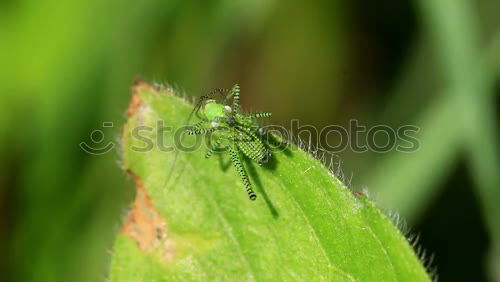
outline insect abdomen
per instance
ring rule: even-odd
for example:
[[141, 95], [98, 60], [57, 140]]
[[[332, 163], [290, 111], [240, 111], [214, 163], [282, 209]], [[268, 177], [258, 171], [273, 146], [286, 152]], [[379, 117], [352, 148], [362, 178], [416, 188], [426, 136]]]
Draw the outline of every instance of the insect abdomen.
[[268, 155], [268, 151], [265, 146], [264, 146], [260, 140], [256, 139], [257, 140], [237, 142], [237, 145], [242, 152], [248, 157], [252, 160], [257, 162], [260, 163], [264, 163], [267, 161]]

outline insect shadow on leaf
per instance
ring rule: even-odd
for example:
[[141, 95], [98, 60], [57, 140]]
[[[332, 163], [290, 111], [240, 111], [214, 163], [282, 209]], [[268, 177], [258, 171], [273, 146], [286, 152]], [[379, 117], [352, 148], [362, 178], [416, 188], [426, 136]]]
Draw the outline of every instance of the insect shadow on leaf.
[[[279, 214], [266, 192], [258, 174], [253, 163], [248, 157], [245, 156], [242, 158], [248, 171], [248, 174], [255, 184], [256, 187], [262, 195], [271, 213], [274, 218], [278, 218]], [[224, 160], [223, 154], [218, 152], [219, 165], [222, 171], [227, 171], [232, 164], [230, 160]], [[276, 166], [277, 162], [275, 158], [271, 156], [267, 163], [262, 166], [264, 168], [273, 170]]]
[[245, 157], [244, 159], [248, 169], [249, 174], [254, 181], [255, 185], [259, 191], [260, 195], [261, 193], [271, 213], [274, 218], [278, 218], [279, 214], [276, 208], [267, 194], [262, 183], [254, 165], [249, 159]]

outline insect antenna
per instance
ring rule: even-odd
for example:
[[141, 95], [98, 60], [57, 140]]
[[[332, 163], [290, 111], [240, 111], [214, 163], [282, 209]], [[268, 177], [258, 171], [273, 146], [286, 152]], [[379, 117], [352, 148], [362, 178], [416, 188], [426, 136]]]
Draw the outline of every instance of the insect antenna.
[[203, 119], [199, 114], [199, 111], [203, 105], [204, 102], [209, 99], [213, 99], [215, 95], [215, 94], [219, 94], [224, 101], [225, 104], [226, 100], [226, 97], [225, 92], [227, 92], [227, 90], [220, 88], [213, 88], [210, 92], [209, 94], [201, 96], [196, 104], [194, 109], [193, 110], [198, 118]]
[[[198, 100], [195, 106], [186, 120], [183, 125], [187, 125], [190, 121], [193, 116], [194, 115], [198, 116], [201, 120], [202, 119], [199, 115], [199, 111], [203, 105], [203, 103], [207, 100], [211, 98], [213, 98], [214, 94], [219, 94], [223, 97], [225, 102], [226, 96], [224, 91], [228, 91], [221, 88], [213, 88], [209, 94], [201, 96]], [[172, 165], [163, 185], [163, 187], [167, 187], [166, 186], [170, 180], [173, 174], [176, 162], [178, 158], [179, 153], [178, 149], [176, 152], [173, 160]], [[180, 142], [182, 143], [184, 139], [185, 135], [181, 135], [181, 139]]]
[[[163, 185], [163, 188], [165, 188], [173, 174], [176, 162], [178, 158], [179, 152], [179, 150], [176, 150], [174, 158], [172, 162], [172, 165]], [[184, 124], [185, 125], [187, 125], [190, 121], [195, 111], [197, 112], [198, 105], [191, 111], [191, 112]], [[180, 143], [181, 141], [181, 144], [184, 139], [185, 135], [181, 135], [181, 138]], [[198, 103], [197, 104], [200, 104], [201, 98]], [[175, 147], [175, 140], [174, 138], [174, 144], [173, 144]]]

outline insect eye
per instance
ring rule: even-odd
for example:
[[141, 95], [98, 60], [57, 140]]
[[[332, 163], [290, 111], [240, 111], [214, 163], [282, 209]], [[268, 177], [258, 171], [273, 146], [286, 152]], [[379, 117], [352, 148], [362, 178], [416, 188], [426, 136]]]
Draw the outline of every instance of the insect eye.
[[212, 121], [211, 124], [212, 127], [214, 128], [219, 126], [219, 123], [214, 121]]
[[231, 107], [226, 105], [224, 108], [224, 109], [227, 113], [231, 113], [232, 112], [232, 108]]

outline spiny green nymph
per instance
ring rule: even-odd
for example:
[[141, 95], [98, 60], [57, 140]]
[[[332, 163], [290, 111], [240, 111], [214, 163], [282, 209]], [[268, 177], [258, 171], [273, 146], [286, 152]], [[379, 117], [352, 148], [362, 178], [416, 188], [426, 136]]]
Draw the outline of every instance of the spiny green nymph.
[[[208, 158], [215, 152], [223, 149], [229, 151], [231, 161], [242, 181], [250, 200], [256, 200], [256, 195], [254, 192], [241, 159], [242, 154], [261, 165], [267, 162], [271, 154], [268, 146], [263, 140], [263, 130], [259, 126], [257, 122], [257, 118], [266, 118], [271, 116], [271, 113], [265, 113], [243, 114], [240, 110], [240, 87], [236, 84], [228, 91], [220, 89], [216, 89], [206, 96], [201, 96], [193, 112], [201, 120], [190, 127], [186, 132], [191, 135], [209, 134], [210, 140], [214, 141], [208, 148], [204, 157]], [[221, 94], [223, 100], [220, 103], [213, 97], [215, 93]]]

